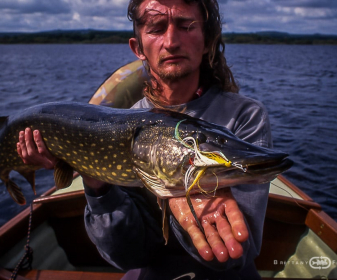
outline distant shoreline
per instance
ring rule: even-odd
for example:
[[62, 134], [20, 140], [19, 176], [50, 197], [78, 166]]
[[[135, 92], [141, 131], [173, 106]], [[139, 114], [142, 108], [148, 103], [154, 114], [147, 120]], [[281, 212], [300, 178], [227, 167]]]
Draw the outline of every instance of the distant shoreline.
[[[129, 38], [133, 36], [133, 31], [111, 31], [89, 30], [72, 30], [68, 31], [64, 30], [54, 30], [56, 31], [51, 31], [32, 33], [0, 33], [0, 44], [128, 44]], [[293, 34], [272, 31], [270, 32], [242, 33], [224, 33], [223, 36], [226, 44], [274, 44], [307, 45], [337, 45], [337, 35], [331, 35], [313, 34], [309, 35]]]

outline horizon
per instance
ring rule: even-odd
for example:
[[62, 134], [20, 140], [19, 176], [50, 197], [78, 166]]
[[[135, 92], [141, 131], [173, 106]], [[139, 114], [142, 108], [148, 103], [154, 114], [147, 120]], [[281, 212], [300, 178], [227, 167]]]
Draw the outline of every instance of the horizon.
[[[0, 33], [27, 33], [46, 32], [56, 30], [84, 30], [88, 29], [114, 31], [122, 30], [127, 31], [132, 30], [132, 24], [127, 18], [126, 14], [129, 0], [116, 0], [112, 3], [108, 0], [87, 1], [83, 0], [24, 0], [1, 0], [0, 5]], [[319, 34], [324, 35], [337, 35], [337, 1], [325, 0], [219, 0], [220, 11], [223, 19], [223, 33], [242, 33], [275, 32], [303, 35]]]
[[[88, 28], [84, 29], [53, 29], [49, 30], [33, 31], [0, 31], [0, 34], [34, 34], [43, 33], [62, 32], [78, 32], [83, 31], [104, 32], [133, 32], [133, 30], [113, 29], [99, 29]], [[273, 30], [265, 30], [263, 31], [242, 32], [228, 31], [222, 31], [222, 34], [264, 34], [264, 33], [268, 34], [268, 33], [292, 35], [297, 36], [337, 36], [337, 34], [319, 33], [294, 33], [281, 31]]]

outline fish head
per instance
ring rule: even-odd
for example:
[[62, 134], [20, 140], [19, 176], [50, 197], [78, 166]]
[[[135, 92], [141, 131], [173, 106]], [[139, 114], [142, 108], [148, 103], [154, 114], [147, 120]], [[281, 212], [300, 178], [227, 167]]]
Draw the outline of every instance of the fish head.
[[288, 157], [286, 153], [259, 146], [243, 141], [226, 128], [221, 126], [194, 119], [186, 119], [186, 121], [181, 121], [176, 127], [175, 138], [182, 144], [188, 146], [192, 152], [192, 160], [189, 160], [190, 178], [185, 178], [185, 186], [192, 185], [199, 173], [203, 173], [198, 180], [198, 184], [203, 188], [208, 189], [217, 186], [234, 186], [238, 184], [260, 184], [268, 182], [272, 180], [279, 174], [285, 171], [291, 167], [293, 162]]
[[[159, 121], [143, 127], [136, 136], [133, 151], [136, 164], [148, 177], [150, 184], [160, 186], [159, 196], [176, 196], [176, 190], [180, 190], [178, 194], [183, 195], [187, 188], [193, 184], [199, 185], [206, 190], [211, 190], [217, 186], [222, 187], [246, 183], [258, 184], [271, 181], [279, 174], [288, 169], [293, 164], [286, 153], [276, 151], [251, 144], [240, 139], [224, 127], [178, 113], [166, 112], [158, 117]], [[170, 189], [169, 194], [163, 195], [166, 191], [163, 189]]]

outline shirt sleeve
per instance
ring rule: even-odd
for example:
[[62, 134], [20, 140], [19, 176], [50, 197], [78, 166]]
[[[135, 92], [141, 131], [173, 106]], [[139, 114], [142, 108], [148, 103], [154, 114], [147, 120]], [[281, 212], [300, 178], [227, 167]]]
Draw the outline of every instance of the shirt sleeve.
[[100, 197], [92, 197], [86, 194], [87, 204], [84, 215], [85, 223], [85, 227], [89, 237], [96, 246], [101, 255], [107, 262], [120, 269], [127, 270], [144, 266], [148, 264], [160, 248], [164, 243], [160, 222], [158, 221], [156, 212], [152, 209], [151, 205], [143, 194], [143, 190], [139, 188], [125, 188], [112, 185], [110, 191], [106, 194]]
[[[247, 265], [252, 264], [254, 260], [259, 254], [261, 248], [262, 240], [263, 228], [268, 198], [269, 190], [269, 183], [257, 185], [239, 185], [231, 188], [233, 195], [237, 202], [240, 209], [244, 216], [249, 233], [249, 239], [242, 243], [243, 251], [243, 255], [238, 259], [230, 259], [224, 263], [220, 263], [215, 259], [210, 262], [203, 260], [198, 253], [187, 233], [182, 228], [173, 216], [170, 217], [170, 223], [173, 231], [180, 243], [191, 256], [207, 267], [217, 270], [221, 270], [236, 269], [241, 270]], [[272, 142], [269, 118], [267, 112], [261, 103], [254, 101], [242, 106], [235, 123], [233, 130], [234, 134], [243, 140], [262, 147], [271, 148]]]

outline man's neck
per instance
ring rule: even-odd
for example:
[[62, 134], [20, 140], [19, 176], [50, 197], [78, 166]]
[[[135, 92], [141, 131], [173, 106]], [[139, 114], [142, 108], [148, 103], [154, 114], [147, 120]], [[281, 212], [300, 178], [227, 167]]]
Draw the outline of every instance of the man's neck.
[[178, 80], [170, 81], [164, 81], [157, 77], [156, 76], [156, 80], [160, 83], [162, 91], [160, 95], [163, 102], [168, 105], [176, 105], [183, 104], [195, 99], [197, 90], [199, 85], [199, 79], [192, 77], [187, 76]]

